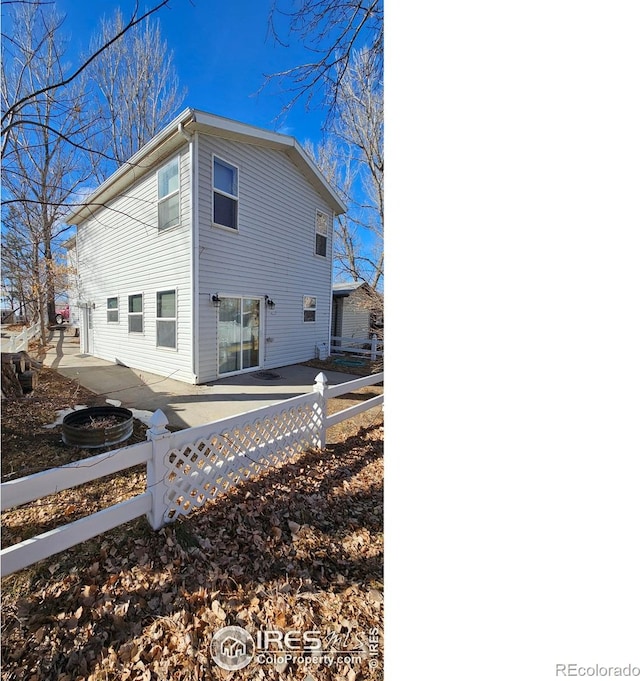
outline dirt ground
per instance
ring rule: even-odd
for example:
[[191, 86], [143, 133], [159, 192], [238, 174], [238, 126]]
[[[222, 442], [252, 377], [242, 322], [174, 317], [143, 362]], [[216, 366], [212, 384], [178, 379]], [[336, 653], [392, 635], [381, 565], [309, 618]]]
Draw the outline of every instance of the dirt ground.
[[[379, 407], [329, 429], [327, 449], [305, 453], [222, 496], [190, 515], [154, 533], [143, 517], [2, 579], [2, 680], [211, 679], [302, 679], [352, 681], [383, 678], [383, 418]], [[62, 443], [60, 428], [44, 429], [55, 420], [56, 411], [79, 404], [98, 405], [105, 401], [46, 367], [40, 374], [37, 390], [29, 397], [2, 402], [2, 482], [105, 451], [72, 449]], [[68, 490], [2, 514], [2, 544], [3, 548], [136, 495], [145, 487], [145, 469], [141, 466], [72, 490]], [[217, 629], [235, 624], [249, 631], [314, 632], [322, 642], [323, 657], [271, 655], [238, 671], [226, 671], [213, 662], [210, 644]], [[382, 391], [379, 385], [332, 400], [328, 408], [334, 413]], [[146, 427], [137, 421], [129, 444], [146, 439]], [[372, 367], [353, 367], [350, 372], [361, 376]], [[319, 368], [338, 368], [328, 363], [311, 363]]]

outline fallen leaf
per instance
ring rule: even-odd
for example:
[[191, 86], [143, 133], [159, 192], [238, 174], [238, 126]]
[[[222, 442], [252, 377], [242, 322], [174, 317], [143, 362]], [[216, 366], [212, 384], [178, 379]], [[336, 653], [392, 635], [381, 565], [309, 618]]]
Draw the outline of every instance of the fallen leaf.
[[293, 521], [288, 521], [288, 525], [291, 532], [294, 536], [298, 534], [301, 528], [301, 525]]
[[226, 613], [217, 600], [214, 600], [211, 605], [211, 611], [215, 617], [221, 620], [226, 620]]

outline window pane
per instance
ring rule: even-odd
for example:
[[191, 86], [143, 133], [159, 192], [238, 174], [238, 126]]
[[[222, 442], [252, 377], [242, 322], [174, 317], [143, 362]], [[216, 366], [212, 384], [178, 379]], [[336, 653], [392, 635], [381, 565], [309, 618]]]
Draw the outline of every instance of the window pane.
[[304, 296], [304, 308], [306, 309], [311, 308], [315, 308], [316, 306], [316, 298], [311, 296]]
[[327, 237], [316, 233], [316, 254], [326, 257], [327, 243]]
[[176, 321], [157, 320], [157, 345], [160, 347], [176, 348]]
[[157, 317], [167, 317], [171, 318], [176, 317], [176, 298], [175, 291], [165, 291], [157, 293]]
[[143, 319], [141, 314], [129, 315], [129, 333], [142, 333], [143, 329]]
[[241, 300], [237, 298], [222, 298], [219, 310], [218, 339], [219, 355], [219, 373], [225, 373], [241, 369], [241, 355], [242, 325]]
[[118, 322], [118, 311], [116, 310], [108, 310], [107, 313], [107, 321], [110, 322]]
[[316, 215], [316, 231], [321, 234], [326, 236], [327, 234], [328, 216], [323, 213], [319, 212]]
[[214, 188], [226, 193], [237, 196], [236, 169], [228, 164], [223, 162], [218, 159], [214, 159]]
[[214, 192], [214, 223], [237, 229], [237, 200], [227, 197]]
[[165, 229], [179, 224], [179, 195], [177, 194], [169, 198], [159, 204], [158, 209], [159, 213], [158, 220], [159, 229]]
[[117, 297], [107, 298], [107, 309], [112, 310], [116, 309], [117, 311], [118, 305], [118, 299]]
[[129, 296], [129, 313], [142, 313], [142, 294], [137, 294], [135, 295]]
[[304, 322], [314, 322], [315, 320], [315, 310], [305, 310], [304, 313]]
[[160, 170], [158, 174], [158, 197], [162, 198], [179, 189], [178, 160], [176, 159]]

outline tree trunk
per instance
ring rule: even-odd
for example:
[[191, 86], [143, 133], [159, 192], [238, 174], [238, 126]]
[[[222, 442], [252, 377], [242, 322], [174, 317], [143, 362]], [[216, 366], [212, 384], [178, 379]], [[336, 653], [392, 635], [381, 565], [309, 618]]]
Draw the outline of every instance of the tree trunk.
[[17, 375], [15, 366], [10, 355], [2, 354], [2, 373], [1, 382], [2, 396], [11, 399], [22, 397], [23, 393], [21, 385]]

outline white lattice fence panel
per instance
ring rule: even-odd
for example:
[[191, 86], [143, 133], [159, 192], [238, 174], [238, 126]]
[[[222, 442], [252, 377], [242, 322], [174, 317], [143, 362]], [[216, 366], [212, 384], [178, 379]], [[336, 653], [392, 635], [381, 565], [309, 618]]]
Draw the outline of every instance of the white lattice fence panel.
[[165, 521], [175, 520], [232, 488], [242, 481], [256, 476], [268, 468], [286, 462], [291, 456], [317, 446], [318, 436], [322, 423], [320, 407], [314, 395], [309, 395], [307, 400], [260, 417], [213, 432], [208, 436], [169, 451], [164, 458], [167, 473], [163, 479], [168, 489], [165, 495]]

